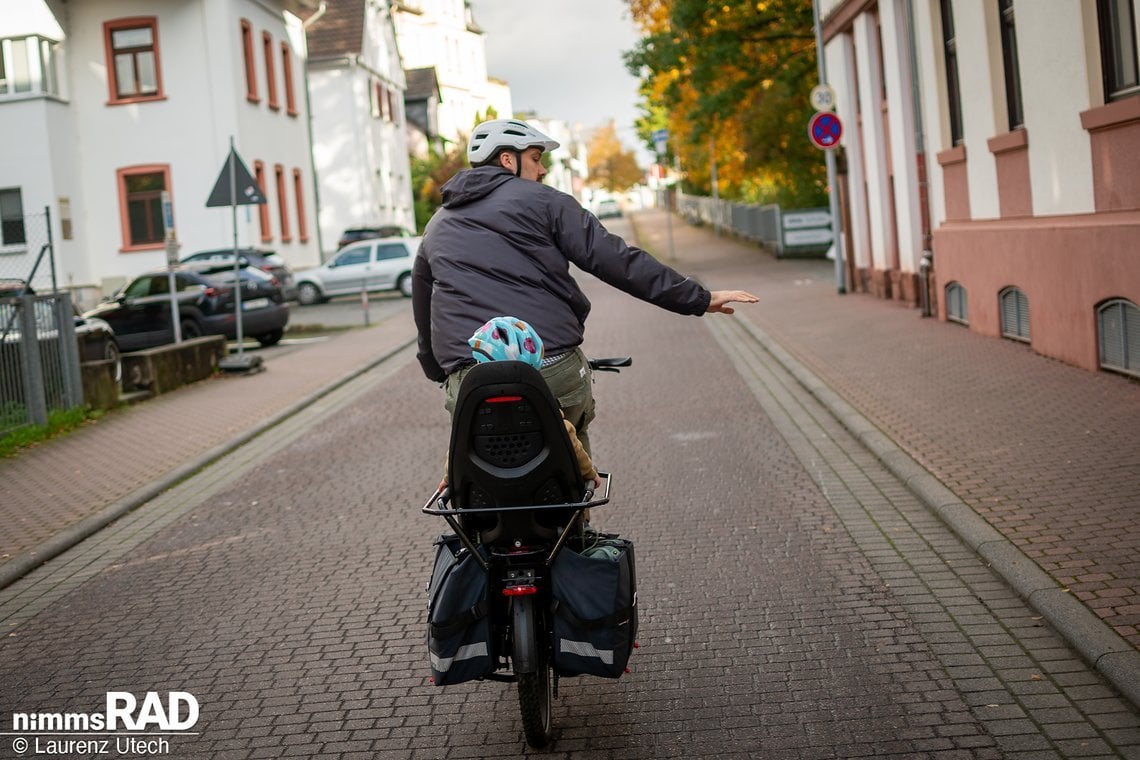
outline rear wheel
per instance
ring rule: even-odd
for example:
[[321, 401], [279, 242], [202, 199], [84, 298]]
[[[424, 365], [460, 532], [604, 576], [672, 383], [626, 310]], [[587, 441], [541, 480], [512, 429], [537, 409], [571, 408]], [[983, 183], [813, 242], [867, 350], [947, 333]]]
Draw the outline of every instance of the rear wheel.
[[121, 353], [117, 344], [114, 340], [108, 339], [104, 346], [103, 359], [113, 362], [113, 376], [116, 384], [121, 384], [122, 378], [122, 368]]
[[[545, 634], [536, 617], [532, 600], [528, 597], [518, 597], [514, 600], [513, 629], [513, 646], [520, 711], [526, 741], [531, 747], [544, 748], [553, 738], [552, 716], [553, 684], [552, 672], [548, 649], [545, 645]], [[519, 672], [520, 665], [531, 672]]]
[[262, 347], [267, 347], [275, 345], [282, 339], [284, 333], [284, 329], [278, 329], [267, 333], [256, 336], [256, 339]]
[[404, 297], [412, 297], [412, 275], [409, 273], [404, 273], [398, 278], [397, 285], [398, 290]]

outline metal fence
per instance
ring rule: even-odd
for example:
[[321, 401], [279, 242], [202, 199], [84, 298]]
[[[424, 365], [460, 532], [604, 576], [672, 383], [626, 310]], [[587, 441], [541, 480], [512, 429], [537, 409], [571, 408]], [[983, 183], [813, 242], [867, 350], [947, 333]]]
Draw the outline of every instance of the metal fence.
[[37, 214], [3, 220], [3, 244], [0, 248], [0, 437], [24, 425], [47, 424], [49, 411], [83, 405], [83, 389], [71, 296], [56, 288], [49, 215]]
[[[677, 194], [676, 212], [691, 223], [717, 227], [743, 238], [763, 245], [778, 256], [815, 251], [825, 251], [830, 244], [830, 233], [805, 235], [804, 227], [816, 230], [830, 226], [830, 209], [801, 209], [786, 211], [776, 204], [758, 205], [735, 203], [709, 197]], [[796, 231], [789, 236], [789, 230]]]

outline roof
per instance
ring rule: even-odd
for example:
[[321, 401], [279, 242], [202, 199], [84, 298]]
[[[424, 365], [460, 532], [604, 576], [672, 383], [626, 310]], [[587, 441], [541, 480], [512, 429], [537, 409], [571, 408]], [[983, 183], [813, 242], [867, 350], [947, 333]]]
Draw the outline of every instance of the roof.
[[409, 101], [422, 100], [428, 100], [434, 96], [437, 100], [442, 100], [435, 68], [431, 66], [413, 69], [405, 69], [406, 86], [405, 99]]
[[365, 0], [327, 0], [325, 13], [318, 18], [306, 31], [308, 58], [313, 59], [343, 57], [360, 53], [363, 45], [365, 14]]

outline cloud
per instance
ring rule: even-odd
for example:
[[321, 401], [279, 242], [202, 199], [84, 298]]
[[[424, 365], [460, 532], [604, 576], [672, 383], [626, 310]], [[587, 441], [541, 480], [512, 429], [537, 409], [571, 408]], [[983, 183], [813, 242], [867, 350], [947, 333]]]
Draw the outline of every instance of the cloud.
[[535, 3], [516, 0], [473, 0], [474, 21], [484, 29], [489, 75], [507, 81], [511, 88], [513, 105], [517, 111], [534, 111], [544, 118], [559, 119], [591, 129], [615, 119], [621, 135], [633, 145], [632, 124], [638, 113], [638, 81], [626, 70], [621, 54], [634, 46], [638, 38], [624, 0], [544, 0]]

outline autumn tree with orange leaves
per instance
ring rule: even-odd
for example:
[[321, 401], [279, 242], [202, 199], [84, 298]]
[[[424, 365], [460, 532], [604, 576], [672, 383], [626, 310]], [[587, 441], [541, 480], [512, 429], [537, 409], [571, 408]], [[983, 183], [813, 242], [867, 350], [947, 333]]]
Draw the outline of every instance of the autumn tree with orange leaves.
[[720, 197], [756, 203], [777, 203], [786, 207], [826, 205], [826, 172], [822, 154], [810, 144], [805, 130], [812, 111], [808, 101], [810, 90], [818, 82], [811, 0], [629, 0], [631, 12], [644, 37], [625, 57], [628, 69], [641, 80], [642, 114], [637, 130], [649, 147], [653, 130], [668, 129], [670, 154], [679, 160], [687, 192], [711, 193], [711, 154], [715, 151]]

